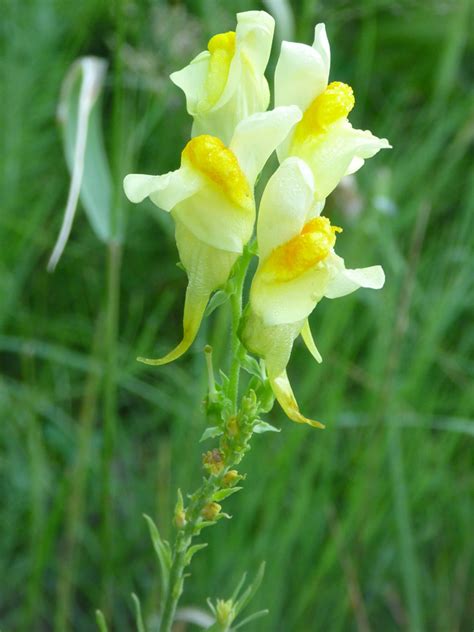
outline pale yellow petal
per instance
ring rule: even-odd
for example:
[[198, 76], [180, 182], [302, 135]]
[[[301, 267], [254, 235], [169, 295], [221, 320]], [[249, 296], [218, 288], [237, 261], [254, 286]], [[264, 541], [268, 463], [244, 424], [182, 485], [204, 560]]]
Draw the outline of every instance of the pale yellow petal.
[[323, 200], [333, 191], [344, 175], [351, 171], [351, 164], [361, 167], [360, 159], [353, 164], [354, 158], [365, 159], [374, 156], [380, 149], [389, 148], [390, 146], [387, 140], [378, 138], [368, 131], [354, 129], [348, 121], [344, 119], [328, 126], [327, 130], [320, 134], [309, 137], [303, 143], [293, 143], [290, 153], [301, 158], [307, 162], [313, 172], [316, 200]]
[[295, 104], [304, 111], [319, 94], [324, 91], [328, 82], [329, 68], [319, 51], [310, 46], [301, 43], [283, 42], [275, 71], [275, 106]]
[[273, 249], [288, 241], [300, 233], [312, 208], [314, 193], [313, 177], [311, 171], [304, 161], [294, 157], [284, 161], [267, 183], [260, 203], [257, 226], [257, 236], [260, 259], [266, 259]]
[[[283, 42], [275, 71], [275, 106], [295, 104], [304, 112], [319, 94], [324, 91], [328, 83], [330, 64], [330, 50], [324, 24], [318, 24], [315, 28], [315, 36], [313, 45], [309, 46], [301, 43]], [[289, 154], [293, 131], [288, 136], [280, 145], [277, 150], [279, 160], [283, 161]]]
[[382, 267], [378, 265], [359, 269], [346, 269], [343, 259], [332, 253], [330, 264], [334, 272], [325, 290], [324, 295], [328, 298], [332, 299], [341, 297], [351, 293], [362, 287], [372, 289], [381, 289], [385, 281], [385, 275]]
[[188, 198], [175, 207], [172, 214], [175, 219], [181, 221], [194, 234], [196, 238], [212, 247], [236, 253], [241, 253], [244, 245], [248, 242], [252, 234], [255, 216], [254, 206], [249, 210], [236, 205], [216, 187], [209, 185], [203, 187], [194, 195]]
[[330, 269], [323, 264], [319, 264], [313, 268], [293, 279], [285, 282], [270, 280], [258, 269], [251, 286], [250, 299], [253, 308], [267, 325], [280, 325], [302, 321], [307, 318], [324, 295], [331, 275]]
[[126, 195], [131, 202], [138, 203], [149, 197], [158, 206], [169, 213], [178, 203], [194, 194], [202, 184], [202, 179], [196, 171], [189, 169], [181, 168], [166, 174], [157, 176], [137, 174], [129, 174], [124, 179], [124, 190]]
[[185, 94], [186, 100], [187, 110], [189, 114], [193, 115], [197, 113], [198, 104], [202, 101], [205, 95], [205, 88], [209, 65], [210, 54], [207, 50], [202, 52], [192, 60], [190, 64], [185, 67], [181, 70], [173, 73], [170, 76], [171, 81], [177, 86], [182, 89]]
[[331, 56], [330, 50], [330, 46], [326, 31], [325, 24], [323, 23], [319, 23], [315, 26], [314, 35], [314, 40], [312, 46], [316, 52], [320, 55], [325, 71], [327, 78], [329, 77], [330, 66]]
[[345, 175], [351, 175], [357, 172], [364, 165], [365, 161], [364, 159], [357, 156], [355, 156], [350, 163], [345, 173]]
[[255, 71], [263, 75], [269, 60], [275, 26], [275, 20], [271, 15], [264, 11], [249, 11], [237, 13], [237, 26], [236, 30], [237, 42], [237, 48], [241, 47], [248, 60], [252, 65]]
[[[264, 11], [248, 11], [237, 14], [235, 53], [230, 66], [227, 82], [221, 96], [211, 109], [217, 112], [232, 99], [235, 101], [234, 105], [235, 113], [240, 110], [238, 117], [240, 120], [256, 112], [266, 110], [269, 102], [269, 89], [264, 74], [270, 55], [274, 29], [274, 19]], [[227, 109], [229, 115], [231, 110]], [[234, 125], [239, 122], [237, 119]]]
[[301, 335], [305, 344], [312, 355], [318, 363], [322, 363], [322, 357], [315, 344], [308, 319], [306, 319], [304, 323], [303, 327], [301, 331]]
[[[215, 56], [209, 50], [201, 53], [185, 68], [171, 75], [172, 81], [185, 91], [188, 112], [194, 117], [192, 135], [211, 134], [218, 137], [228, 145], [236, 125], [242, 120], [256, 112], [265, 111], [268, 107], [270, 96], [269, 88], [264, 73], [270, 54], [274, 28], [274, 19], [265, 11], [249, 11], [237, 14], [237, 25], [235, 35], [235, 46], [232, 52], [228, 46], [211, 46]], [[227, 33], [216, 36], [210, 40], [210, 46], [217, 41], [224, 44]]]
[[301, 111], [295, 106], [283, 106], [267, 112], [257, 113], [243, 120], [236, 128], [229, 147], [235, 154], [244, 173], [251, 187], [253, 187], [256, 179], [270, 156], [276, 148], [284, 139], [293, 127], [301, 118]]

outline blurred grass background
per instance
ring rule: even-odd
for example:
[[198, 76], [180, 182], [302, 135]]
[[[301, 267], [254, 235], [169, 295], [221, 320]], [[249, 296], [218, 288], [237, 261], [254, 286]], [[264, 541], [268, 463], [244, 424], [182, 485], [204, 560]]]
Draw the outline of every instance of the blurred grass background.
[[[244, 491], [225, 502], [234, 519], [204, 533], [211, 546], [197, 557], [181, 604], [202, 607], [206, 597], [228, 597], [244, 569], [254, 573], [261, 559], [267, 560], [267, 573], [253, 606], [270, 608], [270, 615], [247, 627], [255, 632], [468, 631], [474, 622], [474, 480], [472, 450], [474, 399], [473, 261], [474, 187], [472, 149], [474, 130], [472, 67], [472, 14], [470, 0], [292, 1], [295, 39], [310, 43], [315, 22], [325, 21], [332, 46], [332, 78], [351, 83], [357, 98], [352, 123], [389, 138], [395, 148], [369, 161], [357, 178], [332, 196], [326, 211], [346, 229], [338, 241], [339, 250], [353, 267], [382, 263], [388, 278], [383, 292], [363, 291], [335, 302], [323, 301], [312, 317], [313, 332], [326, 362], [317, 367], [303, 349], [296, 346], [289, 370], [304, 412], [328, 423], [321, 433], [289, 423], [277, 407], [270, 416], [283, 432], [256, 438], [242, 469], [248, 475]], [[95, 630], [94, 609], [108, 606], [112, 631], [133, 628], [130, 593], [137, 592], [152, 623], [159, 595], [158, 570], [141, 513], [151, 514], [167, 537], [177, 485], [189, 492], [197, 483], [204, 420], [199, 407], [205, 390], [203, 344], [211, 341], [217, 361], [225, 364], [228, 315], [224, 308], [207, 320], [191, 353], [171, 366], [152, 369], [134, 362], [137, 354], [154, 355], [169, 349], [180, 336], [185, 277], [178, 267], [171, 221], [152, 206], [124, 207], [127, 227], [122, 256], [116, 359], [117, 415], [110, 438], [111, 524], [103, 532], [105, 343], [107, 254], [79, 209], [66, 252], [54, 274], [46, 273], [46, 262], [59, 229], [69, 182], [55, 116], [60, 84], [72, 61], [84, 54], [105, 56], [111, 65], [104, 101], [105, 136], [120, 196], [120, 176], [127, 172], [160, 173], [176, 168], [190, 129], [183, 96], [167, 76], [204, 48], [211, 34], [234, 28], [234, 12], [271, 5], [241, 0], [71, 2], [3, 0], [1, 72], [3, 77], [0, 263], [0, 493], [0, 625], [3, 632]], [[104, 564], [104, 545], [113, 557]], [[276, 40], [270, 70], [274, 67], [278, 45]]]

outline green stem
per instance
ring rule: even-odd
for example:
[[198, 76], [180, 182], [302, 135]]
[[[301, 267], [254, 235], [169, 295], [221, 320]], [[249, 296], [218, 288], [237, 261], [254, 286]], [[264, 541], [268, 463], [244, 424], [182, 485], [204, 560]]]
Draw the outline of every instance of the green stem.
[[[222, 481], [225, 474], [235, 465], [240, 462], [242, 455], [242, 445], [247, 445], [252, 433], [251, 429], [247, 428], [242, 431], [243, 435], [240, 442], [229, 436], [226, 428], [220, 444], [229, 446], [227, 452], [224, 468], [218, 475], [209, 475], [204, 481], [202, 485], [191, 497], [190, 503], [186, 510], [186, 524], [178, 530], [173, 550], [172, 563], [169, 576], [168, 588], [165, 598], [159, 632], [170, 632], [184, 584], [184, 571], [186, 564], [186, 554], [197, 532], [198, 524], [201, 520], [202, 511], [212, 500], [215, 493], [222, 488]], [[230, 370], [228, 397], [232, 402], [234, 413], [237, 413], [238, 405], [239, 381], [241, 365], [241, 344], [237, 334], [242, 313], [242, 297], [245, 278], [252, 255], [251, 249], [247, 247], [238, 263], [234, 279], [235, 285], [235, 291], [231, 298], [232, 325], [231, 330], [231, 342], [232, 360]]]
[[172, 565], [170, 571], [168, 587], [163, 613], [160, 624], [159, 632], [170, 632], [174, 619], [177, 606], [183, 590], [186, 553], [192, 542], [197, 523], [201, 516], [201, 511], [211, 500], [214, 493], [220, 488], [220, 484], [222, 477], [216, 477], [210, 476], [205, 481], [201, 487], [193, 496], [194, 500], [187, 509], [186, 514], [186, 525], [178, 531], [174, 545]]
[[113, 559], [113, 500], [112, 477], [111, 471], [115, 446], [117, 422], [117, 338], [119, 307], [121, 255], [121, 247], [118, 243], [112, 242], [108, 245], [107, 258], [107, 294], [105, 342], [106, 346], [106, 354], [104, 392], [104, 430], [102, 460], [102, 521], [101, 544], [103, 560], [102, 577], [102, 591], [104, 610], [112, 603]]
[[238, 332], [240, 321], [242, 314], [242, 299], [244, 283], [249, 264], [252, 256], [251, 248], [246, 248], [241, 258], [238, 263], [238, 268], [235, 277], [235, 291], [230, 298], [232, 319], [231, 330], [231, 348], [232, 358], [229, 376], [229, 397], [233, 403], [234, 413], [237, 412], [238, 404], [239, 380], [240, 376], [241, 360], [240, 356], [241, 350], [241, 344], [238, 336]]
[[176, 539], [172, 566], [170, 572], [168, 593], [160, 625], [160, 632], [170, 632], [175, 614], [177, 605], [182, 592], [183, 575], [185, 564], [185, 553], [187, 549], [182, 530], [180, 531]]
[[[232, 349], [231, 347], [232, 358], [229, 376], [229, 398], [233, 402], [234, 413], [237, 413], [240, 371], [240, 361], [239, 357], [240, 347], [240, 343], [237, 334], [238, 323], [241, 315], [242, 307], [242, 298], [236, 293], [231, 298], [232, 322]], [[237, 327], [235, 324], [237, 321]]]

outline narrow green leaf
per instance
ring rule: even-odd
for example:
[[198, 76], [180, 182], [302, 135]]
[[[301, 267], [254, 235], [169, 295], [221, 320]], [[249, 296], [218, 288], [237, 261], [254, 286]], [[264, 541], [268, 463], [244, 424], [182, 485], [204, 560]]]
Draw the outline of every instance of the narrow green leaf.
[[269, 614], [269, 610], [265, 609], [260, 611], [259, 611], [252, 614], [247, 617], [233, 627], [233, 630], [236, 630], [251, 622], [268, 614]]
[[224, 304], [229, 300], [230, 296], [226, 291], [222, 290], [218, 290], [218, 291], [214, 293], [208, 304], [204, 314], [204, 316], [208, 316], [219, 307]]
[[177, 502], [175, 508], [175, 515], [184, 511], [184, 503], [183, 496], [181, 491], [182, 490], [178, 488], [177, 493]]
[[246, 353], [241, 360], [241, 365], [244, 370], [255, 377], [260, 381], [264, 380], [266, 376], [262, 373], [262, 369], [259, 363], [256, 359]]
[[132, 593], [132, 599], [134, 603], [136, 616], [136, 624], [138, 632], [147, 632], [146, 627], [143, 620], [141, 609], [140, 602], [136, 594]]
[[280, 429], [275, 427], [267, 422], [266, 422], [262, 420], [258, 420], [253, 427], [253, 431], [258, 434], [261, 434], [267, 432], [279, 432], [282, 430]]
[[217, 426], [207, 427], [200, 439], [200, 443], [206, 440], [211, 438], [215, 438], [223, 434], [223, 430], [219, 427]]
[[219, 490], [213, 495], [213, 501], [214, 501], [218, 502], [223, 500], [242, 489], [242, 487], [234, 487], [230, 488], [227, 488]]
[[208, 597], [206, 600], [207, 603], [210, 609], [214, 616], [216, 616], [216, 611], [215, 607], [212, 602], [210, 598]]
[[243, 610], [248, 604], [251, 600], [257, 591], [262, 581], [265, 571], [265, 562], [262, 562], [253, 581], [243, 594], [242, 596], [236, 603], [235, 609], [237, 614]]
[[169, 580], [169, 574], [171, 566], [171, 551], [168, 543], [162, 539], [156, 526], [152, 519], [148, 515], [143, 515], [148, 525], [152, 542], [160, 564], [161, 575], [162, 595], [166, 594], [167, 592]]
[[206, 543], [200, 543], [202, 544], [197, 544], [190, 547], [186, 553], [185, 558], [185, 565], [189, 565], [194, 555], [199, 551], [207, 547], [209, 545]]
[[215, 521], [203, 521], [199, 523], [198, 523], [195, 528], [194, 531], [195, 534], [199, 534], [201, 530], [207, 527], [212, 526], [215, 524]]
[[245, 572], [244, 572], [239, 582], [232, 595], [231, 599], [233, 602], [237, 601], [238, 596], [245, 582], [247, 577], [247, 573]]
[[108, 630], [106, 622], [103, 614], [100, 610], [96, 610], [96, 621], [100, 632], [108, 632]]

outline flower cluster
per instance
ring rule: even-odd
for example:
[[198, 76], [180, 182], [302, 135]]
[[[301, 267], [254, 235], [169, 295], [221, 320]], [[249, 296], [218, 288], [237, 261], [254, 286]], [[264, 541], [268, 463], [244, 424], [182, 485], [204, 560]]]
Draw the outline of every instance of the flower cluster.
[[[341, 229], [321, 215], [326, 198], [344, 176], [355, 172], [371, 157], [390, 144], [367, 131], [354, 129], [347, 118], [355, 103], [352, 87], [337, 81], [329, 82], [330, 50], [324, 24], [316, 25], [313, 46], [283, 41], [274, 76], [275, 109], [268, 110], [270, 91], [264, 74], [272, 45], [274, 19], [263, 10], [238, 13], [236, 30], [211, 37], [207, 50], [199, 54], [187, 67], [171, 75], [171, 80], [185, 92], [188, 113], [193, 117], [192, 137], [182, 152], [180, 168], [164, 175], [127, 175], [124, 182], [125, 193], [133, 203], [147, 198], [174, 217], [178, 254], [188, 277], [183, 320], [183, 338], [176, 348], [160, 359], [146, 362], [159, 365], [171, 362], [185, 353], [195, 338], [212, 292], [225, 285], [233, 267], [256, 230], [259, 263], [251, 285], [249, 301], [240, 324], [240, 337], [247, 350], [263, 359], [273, 393], [289, 418], [297, 422], [319, 425], [301, 414], [287, 376], [286, 369], [294, 341], [300, 335], [317, 362], [322, 361], [311, 334], [308, 318], [322, 297], [337, 298], [362, 287], [378, 289], [384, 285], [384, 273], [380, 266], [349, 270], [333, 249]], [[280, 165], [266, 185], [257, 214], [254, 192], [255, 183], [269, 157], [276, 150]]]

